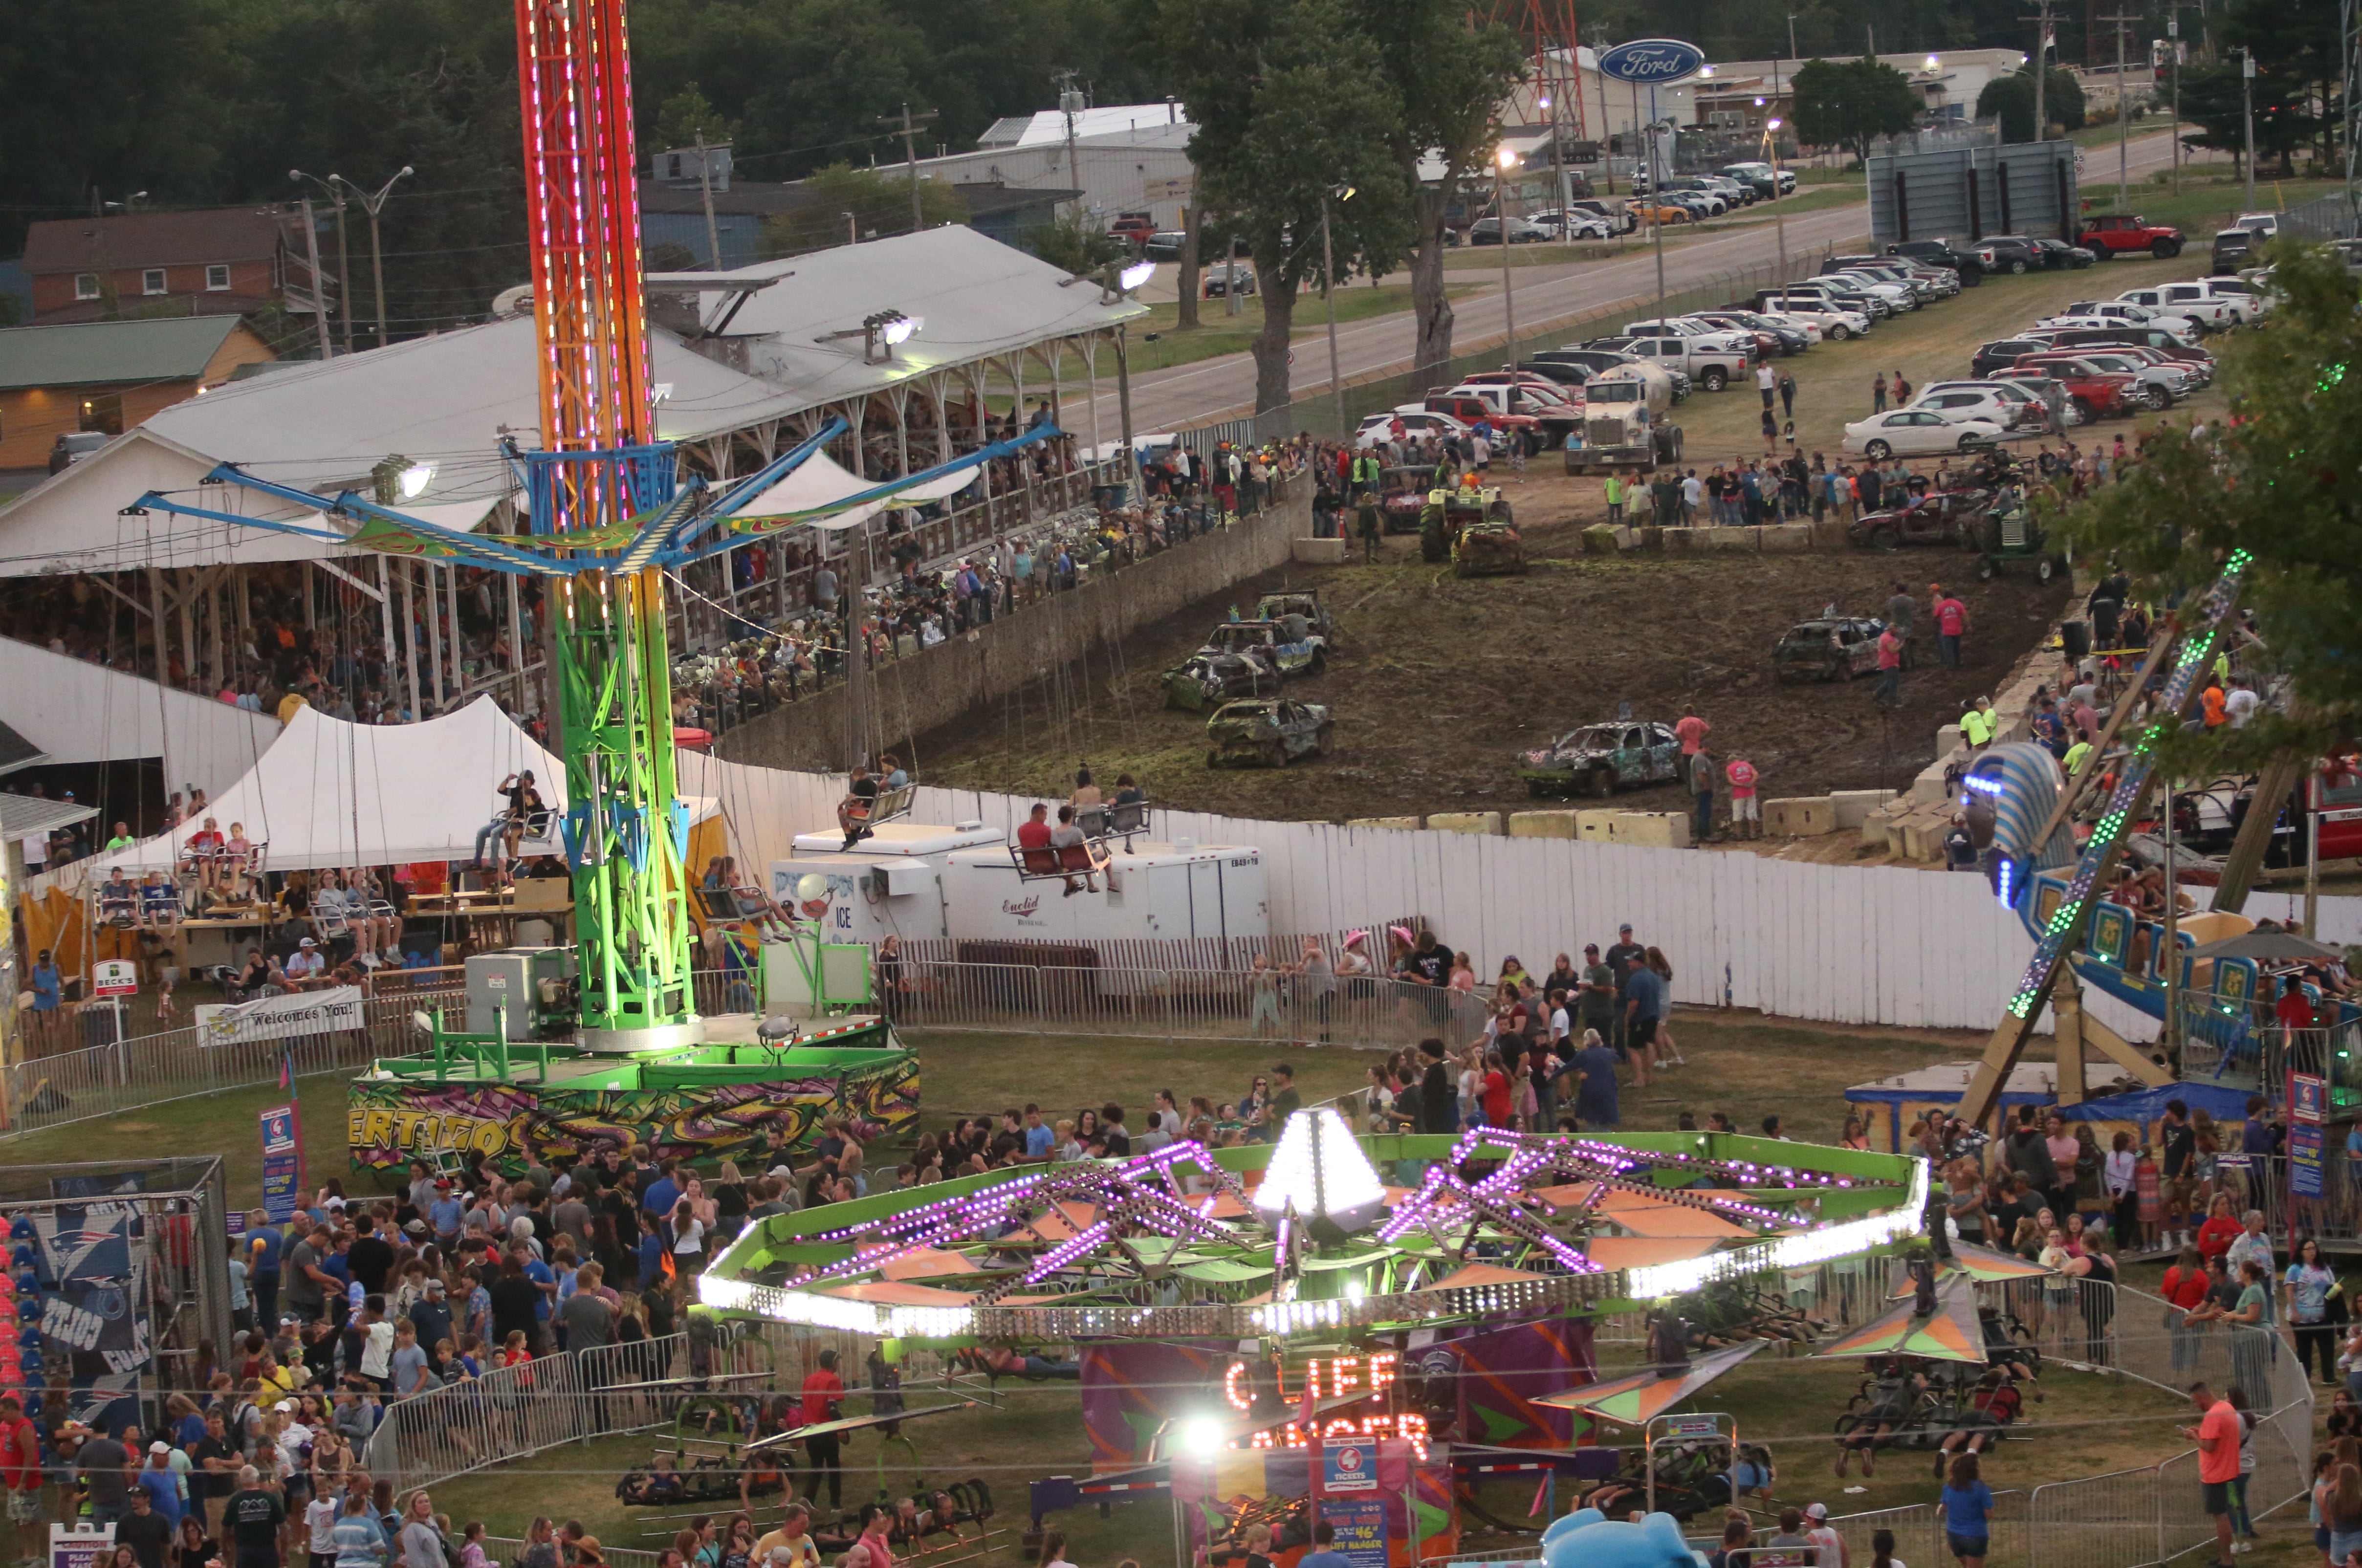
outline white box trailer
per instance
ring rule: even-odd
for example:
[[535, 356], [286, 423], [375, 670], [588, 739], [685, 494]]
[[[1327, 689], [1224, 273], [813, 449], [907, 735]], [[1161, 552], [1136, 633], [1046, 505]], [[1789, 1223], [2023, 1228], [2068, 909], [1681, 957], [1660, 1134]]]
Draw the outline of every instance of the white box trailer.
[[[896, 821], [879, 826], [851, 851], [844, 851], [841, 831], [799, 834], [792, 842], [790, 858], [770, 863], [771, 895], [781, 905], [822, 922], [823, 941], [875, 943], [890, 934], [911, 941], [947, 936], [942, 872], [955, 851], [1003, 843], [1001, 834], [974, 822], [950, 826]], [[827, 879], [826, 896], [808, 900], [800, 898], [799, 885], [804, 877], [816, 874]]]
[[1116, 845], [1109, 870], [1098, 878], [1100, 891], [1065, 895], [1060, 878], [1021, 879], [1006, 847], [955, 851], [947, 857], [943, 882], [947, 934], [956, 941], [1045, 942], [1088, 944], [1102, 941], [1260, 938], [1269, 933], [1264, 867], [1257, 849], [1251, 846], [1142, 843], [1129, 855]]

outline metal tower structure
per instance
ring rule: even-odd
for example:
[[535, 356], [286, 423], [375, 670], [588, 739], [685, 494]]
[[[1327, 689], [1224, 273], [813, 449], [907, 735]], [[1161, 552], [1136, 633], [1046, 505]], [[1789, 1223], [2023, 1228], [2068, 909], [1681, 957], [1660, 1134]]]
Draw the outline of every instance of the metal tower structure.
[[1561, 167], [1555, 157], [1555, 142], [1586, 140], [1584, 111], [1579, 84], [1577, 15], [1574, 0], [1491, 0], [1477, 14], [1479, 21], [1502, 23], [1520, 38], [1532, 62], [1538, 94], [1548, 100], [1544, 120], [1554, 131], [1554, 168]]
[[[541, 449], [523, 454], [535, 536], [602, 542], [675, 501], [673, 449], [655, 437], [638, 211], [627, 28], [623, 0], [515, 0], [516, 31], [541, 417]], [[683, 867], [687, 821], [676, 791], [663, 573], [646, 551], [629, 550], [608, 565], [557, 582], [546, 615], [556, 701], [555, 747], [567, 758], [568, 841], [579, 940], [580, 1041], [592, 1049], [633, 1049], [693, 1043], [696, 1029]]]

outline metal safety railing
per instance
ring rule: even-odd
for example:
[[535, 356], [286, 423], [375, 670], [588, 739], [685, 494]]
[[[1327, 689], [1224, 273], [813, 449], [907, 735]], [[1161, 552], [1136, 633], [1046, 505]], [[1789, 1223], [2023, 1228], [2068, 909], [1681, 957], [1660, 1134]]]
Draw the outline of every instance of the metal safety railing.
[[1316, 978], [1268, 970], [1218, 970], [920, 962], [903, 959], [893, 969], [878, 1001], [901, 1030], [1049, 1032], [1182, 1039], [1299, 1041], [1394, 1047], [1433, 1036], [1460, 1046], [1482, 1032], [1492, 1004], [1482, 995], [1369, 977]]
[[9, 1063], [0, 1078], [8, 1131], [22, 1132], [73, 1123], [181, 1099], [279, 1083], [284, 1075], [295, 1078], [355, 1071], [377, 1056], [407, 1053], [417, 1046], [414, 1013], [450, 1003], [464, 993], [457, 987], [360, 999], [358, 1027], [286, 1037], [211, 1043], [217, 1038], [196, 1025]]

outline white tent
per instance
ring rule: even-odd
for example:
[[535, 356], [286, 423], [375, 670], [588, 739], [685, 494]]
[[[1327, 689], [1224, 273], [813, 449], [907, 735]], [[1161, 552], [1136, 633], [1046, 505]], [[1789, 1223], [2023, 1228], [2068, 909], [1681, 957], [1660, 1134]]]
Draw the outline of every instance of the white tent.
[[[300, 711], [247, 775], [212, 801], [208, 812], [225, 833], [239, 823], [250, 842], [268, 846], [267, 866], [275, 870], [464, 859], [472, 855], [476, 833], [497, 811], [494, 789], [510, 772], [531, 770], [545, 801], [563, 807], [564, 765], [519, 729], [487, 695], [454, 712], [412, 724], [374, 726], [344, 723], [307, 707]], [[203, 827], [201, 823], [181, 827], [91, 864], [101, 868], [120, 865], [134, 874], [172, 867], [182, 843]]]
[[216, 700], [158, 685], [152, 680], [14, 639], [0, 638], [0, 719], [60, 764], [100, 763], [160, 757], [167, 790], [193, 784], [213, 795], [242, 777], [273, 743], [281, 729], [275, 718], [234, 708]]
[[[733, 516], [764, 517], [811, 512], [832, 505], [847, 497], [877, 489], [883, 481], [857, 477], [822, 451], [811, 454], [798, 467], [749, 502], [734, 510]], [[961, 471], [900, 488], [894, 494], [844, 510], [816, 522], [815, 526], [833, 530], [848, 528], [890, 507], [917, 505], [947, 499], [974, 484], [985, 471], [981, 464]]]

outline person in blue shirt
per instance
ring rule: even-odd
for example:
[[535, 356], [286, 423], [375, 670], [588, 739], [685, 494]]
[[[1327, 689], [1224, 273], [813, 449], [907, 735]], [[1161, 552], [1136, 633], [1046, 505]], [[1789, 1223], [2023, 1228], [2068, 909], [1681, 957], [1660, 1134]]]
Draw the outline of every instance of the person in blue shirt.
[[1335, 1529], [1333, 1524], [1324, 1520], [1314, 1528], [1314, 1550], [1300, 1559], [1298, 1568], [1352, 1568], [1352, 1559], [1334, 1549]]
[[657, 1178], [643, 1189], [641, 1207], [644, 1212], [660, 1221], [668, 1216], [679, 1198], [681, 1188], [675, 1179], [675, 1162], [668, 1158], [659, 1164]]
[[344, 1512], [329, 1534], [334, 1546], [334, 1568], [379, 1568], [389, 1554], [385, 1534], [370, 1511], [370, 1500], [365, 1491], [348, 1493], [344, 1501]]
[[1665, 989], [1662, 979], [1649, 968], [1643, 956], [1631, 957], [1625, 995], [1627, 1052], [1633, 1069], [1635, 1088], [1648, 1088], [1657, 1028], [1664, 1013]]
[[160, 1439], [150, 1444], [147, 1465], [138, 1473], [137, 1483], [149, 1496], [155, 1513], [164, 1518], [170, 1529], [177, 1529], [182, 1508], [180, 1474], [171, 1467], [171, 1446]]
[[31, 974], [31, 987], [34, 1010], [40, 1012], [55, 1011], [61, 1004], [62, 978], [50, 950], [40, 950]]
[[278, 1298], [285, 1240], [281, 1229], [269, 1223], [264, 1210], [251, 1210], [248, 1216], [247, 1257], [248, 1285], [253, 1306], [255, 1323], [268, 1332], [276, 1329], [278, 1318]]
[[447, 1252], [455, 1250], [464, 1228], [465, 1206], [454, 1195], [447, 1178], [437, 1178], [435, 1184], [436, 1195], [425, 1215], [438, 1242]]
[[1981, 1568], [1989, 1550], [1993, 1496], [1989, 1486], [1980, 1478], [1978, 1455], [1965, 1452], [1954, 1458], [1941, 1497], [1948, 1547], [1964, 1568]]
[[1043, 1122], [1038, 1105], [1030, 1102], [1024, 1109], [1024, 1144], [1028, 1159], [1047, 1159], [1055, 1148], [1055, 1130]]
[[1571, 1070], [1579, 1077], [1574, 1108], [1576, 1115], [1587, 1129], [1617, 1126], [1620, 1119], [1616, 1079], [1616, 1057], [1595, 1030], [1585, 1029], [1581, 1049], [1575, 1054]]

